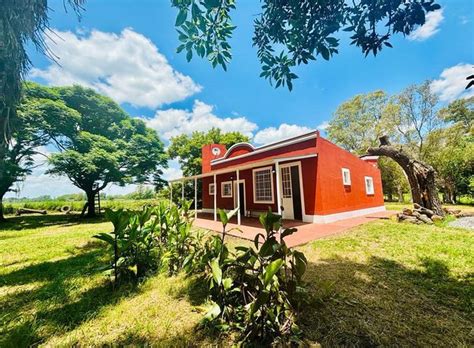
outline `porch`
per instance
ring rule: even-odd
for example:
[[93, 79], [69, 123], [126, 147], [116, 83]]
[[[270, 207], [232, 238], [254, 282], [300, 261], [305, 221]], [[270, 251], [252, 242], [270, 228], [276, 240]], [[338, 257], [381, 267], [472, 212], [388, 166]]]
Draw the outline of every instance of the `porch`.
[[[373, 221], [381, 219], [387, 219], [396, 213], [392, 211], [382, 211], [365, 215], [358, 217], [341, 220], [335, 222], [322, 224], [314, 223], [305, 223], [300, 221], [290, 220], [283, 220], [284, 227], [294, 227], [299, 230], [292, 235], [285, 238], [286, 243], [290, 247], [301, 245], [319, 239], [333, 235], [344, 233], [354, 227]], [[241, 217], [239, 225], [236, 217], [233, 217], [225, 229], [230, 230], [236, 228], [240, 229], [242, 232], [235, 230], [228, 233], [231, 236], [248, 240], [253, 241], [255, 237], [258, 233], [265, 233], [257, 218], [249, 217]], [[222, 232], [222, 225], [219, 221], [215, 221], [212, 213], [198, 213], [194, 223], [194, 227], [200, 228], [213, 231], [220, 233]]]

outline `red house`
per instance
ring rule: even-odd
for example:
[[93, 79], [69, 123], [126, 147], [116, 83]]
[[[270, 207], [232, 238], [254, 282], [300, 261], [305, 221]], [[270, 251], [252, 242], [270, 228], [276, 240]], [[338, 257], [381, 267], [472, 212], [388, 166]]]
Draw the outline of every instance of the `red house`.
[[283, 219], [300, 220], [306, 222], [325, 223], [347, 218], [373, 213], [385, 210], [382, 190], [381, 175], [377, 165], [377, 158], [368, 156], [360, 158], [321, 137], [318, 131], [313, 132], [259, 147], [255, 147], [248, 143], [238, 143], [227, 149], [222, 144], [206, 144], [202, 149], [202, 174], [196, 176], [180, 179], [175, 181], [194, 180], [196, 188], [198, 179], [202, 179], [202, 211], [216, 215], [216, 208], [231, 209], [239, 207], [238, 224], [242, 216], [257, 216], [270, 208], [275, 212], [283, 215]]

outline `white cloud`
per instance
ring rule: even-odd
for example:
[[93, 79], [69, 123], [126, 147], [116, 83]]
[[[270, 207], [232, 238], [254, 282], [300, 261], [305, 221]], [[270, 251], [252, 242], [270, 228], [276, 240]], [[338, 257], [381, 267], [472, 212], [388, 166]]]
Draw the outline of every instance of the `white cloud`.
[[51, 39], [46, 38], [47, 43], [59, 60], [59, 65], [54, 63], [44, 70], [38, 69], [32, 69], [31, 76], [41, 78], [53, 85], [65, 85], [78, 84], [94, 88], [99, 92], [109, 96], [119, 103], [127, 102], [135, 106], [155, 108], [165, 104], [182, 100], [200, 91], [201, 87], [190, 78], [174, 70], [165, 57], [149, 39], [127, 27], [119, 34], [103, 32], [94, 30], [87, 36], [78, 33], [54, 31], [47, 36], [55, 38], [53, 43]]
[[238, 131], [246, 135], [251, 137], [253, 133], [257, 128], [257, 125], [246, 118], [242, 116], [236, 117], [228, 117], [220, 118], [214, 114], [214, 107], [196, 99], [192, 110], [176, 109], [158, 110], [153, 118], [149, 119], [144, 119], [148, 126], [156, 130], [162, 139], [168, 140], [172, 137], [182, 134], [190, 134], [194, 131], [207, 131], [213, 127], [219, 128], [224, 132]]
[[311, 131], [311, 129], [305, 126], [291, 125], [284, 123], [277, 128], [273, 127], [269, 127], [257, 132], [254, 138], [254, 143], [259, 144], [264, 144], [274, 142], [306, 133]]
[[163, 179], [168, 181], [170, 180], [177, 179], [183, 176], [182, 171], [179, 164], [177, 160], [169, 160], [168, 163], [169, 168], [163, 169]]
[[449, 102], [459, 98], [466, 98], [474, 96], [474, 88], [470, 88], [469, 90], [464, 90], [468, 82], [466, 78], [474, 73], [474, 65], [470, 64], [457, 64], [459, 65], [444, 69], [441, 74], [439, 79], [432, 81], [431, 86], [432, 91], [440, 96], [440, 100]]
[[318, 129], [324, 131], [329, 127], [329, 121], [324, 121], [316, 127]]
[[439, 27], [444, 18], [443, 13], [443, 8], [432, 12], [430, 12], [426, 15], [426, 19], [425, 24], [421, 26], [411, 33], [408, 38], [414, 41], [423, 41], [436, 34], [440, 30]]

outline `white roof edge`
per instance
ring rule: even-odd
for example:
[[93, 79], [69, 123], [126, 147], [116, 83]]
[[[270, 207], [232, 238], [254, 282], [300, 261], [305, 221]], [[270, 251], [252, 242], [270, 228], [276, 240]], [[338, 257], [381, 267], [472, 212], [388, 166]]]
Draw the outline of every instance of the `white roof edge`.
[[221, 159], [226, 159], [228, 155], [229, 155], [232, 150], [239, 146], [244, 145], [250, 146], [253, 150], [257, 149], [251, 143], [247, 142], [240, 142], [233, 145], [228, 149], [223, 157], [216, 159], [215, 159], [210, 162], [215, 161]]
[[249, 156], [259, 153], [282, 147], [314, 138], [317, 138], [318, 134], [318, 130], [315, 130], [310, 132], [302, 134], [298, 136], [290, 138], [280, 141], [261, 146], [256, 148], [254, 146], [254, 151], [234, 157], [228, 158], [222, 157], [211, 161], [211, 166], [215, 164], [225, 163], [225, 162], [243, 158]]

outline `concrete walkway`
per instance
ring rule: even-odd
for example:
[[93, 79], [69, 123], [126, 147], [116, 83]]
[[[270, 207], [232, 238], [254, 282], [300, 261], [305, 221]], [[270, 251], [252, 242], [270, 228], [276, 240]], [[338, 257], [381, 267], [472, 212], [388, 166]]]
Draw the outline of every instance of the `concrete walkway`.
[[[289, 220], [284, 221], [284, 227], [295, 227], [299, 230], [292, 235], [285, 238], [287, 245], [291, 247], [304, 244], [314, 240], [329, 236], [343, 233], [352, 228], [375, 220], [386, 219], [396, 214], [396, 211], [385, 211], [382, 212], [370, 214], [359, 217], [342, 220], [336, 222], [324, 224], [306, 223]], [[227, 225], [228, 234], [237, 237], [253, 241], [255, 237], [258, 233], [265, 233], [257, 218], [242, 218], [242, 223], [239, 227], [235, 222], [235, 218]], [[213, 214], [198, 214], [198, 218], [194, 222], [193, 226], [222, 233], [222, 224], [218, 221], [213, 221]], [[232, 230], [238, 228], [243, 232]]]

